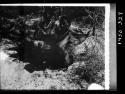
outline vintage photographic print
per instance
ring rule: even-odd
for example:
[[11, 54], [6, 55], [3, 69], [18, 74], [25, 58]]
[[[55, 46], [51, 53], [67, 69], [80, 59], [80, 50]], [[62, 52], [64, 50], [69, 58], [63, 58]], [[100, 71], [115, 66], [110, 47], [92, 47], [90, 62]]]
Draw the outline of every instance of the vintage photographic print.
[[109, 84], [110, 79], [109, 74], [109, 26], [110, 4], [0, 4], [0, 88], [3, 90], [109, 90]]

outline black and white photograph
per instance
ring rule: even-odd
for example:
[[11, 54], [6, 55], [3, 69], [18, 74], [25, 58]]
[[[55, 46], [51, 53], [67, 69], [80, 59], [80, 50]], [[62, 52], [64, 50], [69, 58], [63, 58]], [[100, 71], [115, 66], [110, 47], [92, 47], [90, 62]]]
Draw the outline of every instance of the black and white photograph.
[[0, 89], [3, 90], [110, 90], [110, 62], [109, 35], [110, 30], [109, 26], [110, 20], [110, 4], [50, 4], [22, 4], [0, 4]]

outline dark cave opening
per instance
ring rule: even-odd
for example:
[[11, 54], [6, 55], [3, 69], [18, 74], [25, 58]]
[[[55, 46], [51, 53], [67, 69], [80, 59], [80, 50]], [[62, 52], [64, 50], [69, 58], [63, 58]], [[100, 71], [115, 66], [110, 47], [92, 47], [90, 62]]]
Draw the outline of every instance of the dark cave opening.
[[[41, 48], [40, 46], [35, 46], [33, 42], [24, 42], [24, 43], [21, 48], [21, 45], [19, 48], [20, 50], [18, 54], [17, 54], [19, 57], [21, 62], [22, 60], [24, 63], [27, 62], [30, 64], [25, 65], [24, 69], [25, 69], [29, 72], [31, 73], [35, 71], [42, 71], [42, 70], [44, 71], [45, 69], [56, 70], [60, 70], [68, 67], [69, 66], [66, 59], [65, 60], [66, 54], [62, 49], [62, 48], [59, 47], [55, 41], [50, 38], [49, 40], [49, 38], [43, 42], [47, 43], [44, 45], [48, 45], [51, 47], [48, 49], [45, 47]], [[68, 59], [70, 59], [69, 57]], [[70, 61], [72, 61], [71, 59]]]

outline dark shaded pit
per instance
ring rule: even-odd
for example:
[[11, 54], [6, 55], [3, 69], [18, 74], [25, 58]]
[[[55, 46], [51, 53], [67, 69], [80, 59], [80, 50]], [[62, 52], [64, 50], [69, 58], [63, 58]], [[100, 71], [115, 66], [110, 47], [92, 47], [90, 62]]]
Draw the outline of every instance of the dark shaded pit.
[[36, 46], [32, 43], [34, 42], [28, 42], [24, 43], [24, 48], [23, 46], [24, 51], [22, 60], [25, 62], [29, 62], [31, 64], [26, 65], [25, 68], [26, 70], [30, 72], [43, 70], [47, 69], [58, 70], [56, 69], [61, 69], [67, 67], [66, 61], [65, 58], [65, 54], [63, 50], [59, 47], [55, 41], [51, 39], [49, 39], [45, 40], [45, 42], [46, 44], [44, 45], [49, 45], [50, 47], [50, 49], [42, 48], [38, 46]]

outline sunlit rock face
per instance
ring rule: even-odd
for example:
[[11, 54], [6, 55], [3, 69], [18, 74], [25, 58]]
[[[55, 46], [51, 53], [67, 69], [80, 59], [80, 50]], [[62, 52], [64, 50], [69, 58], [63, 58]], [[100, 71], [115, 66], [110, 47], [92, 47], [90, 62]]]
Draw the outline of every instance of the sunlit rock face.
[[8, 55], [6, 54], [2, 51], [0, 51], [0, 58], [1, 64], [3, 60], [4, 62], [6, 59], [7, 57], [8, 59]]

